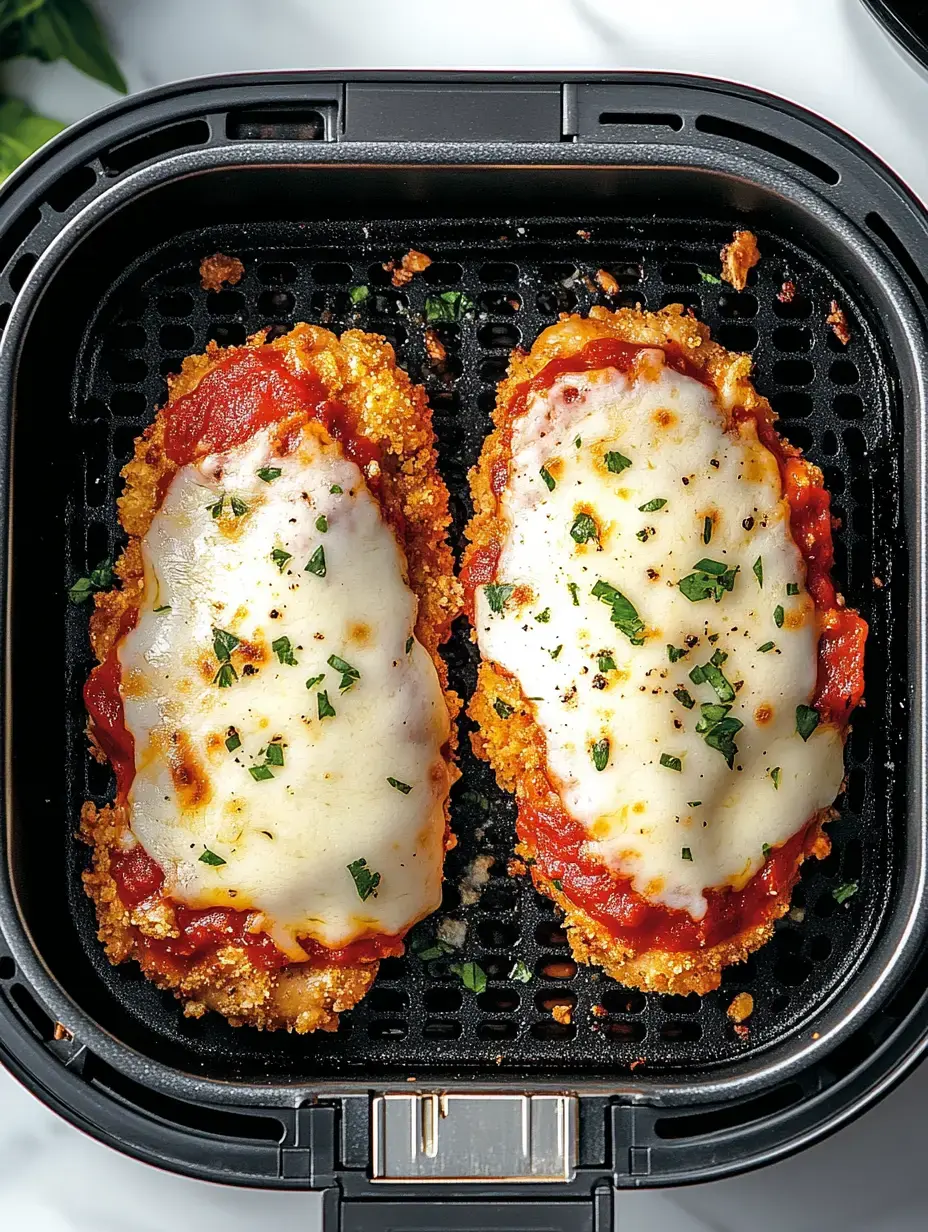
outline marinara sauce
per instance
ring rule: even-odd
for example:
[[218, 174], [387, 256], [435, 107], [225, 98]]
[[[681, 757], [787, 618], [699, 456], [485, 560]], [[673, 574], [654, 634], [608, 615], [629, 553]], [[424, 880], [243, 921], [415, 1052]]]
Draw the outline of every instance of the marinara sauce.
[[[210, 370], [192, 391], [162, 409], [164, 451], [177, 469], [209, 454], [228, 450], [244, 443], [258, 431], [295, 415], [320, 421], [365, 474], [374, 496], [379, 496], [382, 473], [377, 445], [361, 434], [349, 409], [330, 397], [326, 386], [312, 373], [293, 373], [279, 350], [266, 346], [235, 350]], [[133, 929], [140, 951], [181, 972], [222, 945], [241, 945], [256, 966], [272, 970], [292, 963], [267, 933], [250, 931], [257, 912], [220, 907], [193, 909], [172, 904], [180, 936], [158, 940]], [[90, 675], [83, 692], [95, 739], [113, 766], [117, 784], [117, 804], [125, 804], [135, 773], [134, 739], [126, 726], [121, 687], [121, 672], [116, 646], [137, 621], [138, 611], [132, 608], [123, 616], [115, 646]], [[113, 849], [110, 853], [110, 871], [118, 887], [120, 898], [129, 910], [163, 892], [164, 873], [139, 843], [129, 850]], [[332, 950], [309, 938], [300, 942], [314, 965], [347, 964], [401, 954], [404, 946], [400, 937], [374, 934], [357, 939], [342, 949]], [[297, 434], [302, 419], [296, 418], [294, 430]]]
[[[548, 779], [540, 774], [527, 776], [520, 793], [518, 820], [520, 834], [535, 853], [535, 868], [546, 880], [559, 882], [564, 894], [619, 940], [641, 953], [651, 949], [688, 953], [716, 945], [777, 916], [798, 877], [799, 865], [818, 840], [818, 827], [812, 820], [768, 856], [763, 866], [742, 889], [706, 890], [707, 910], [701, 921], [694, 921], [689, 913], [649, 902], [634, 890], [630, 881], [583, 853], [588, 833], [565, 809]], [[791, 533], [806, 563], [806, 584], [818, 614], [820, 629], [817, 683], [813, 703], [823, 721], [844, 728], [864, 689], [863, 663], [867, 624], [859, 614], [840, 605], [831, 576], [834, 557], [829, 493], [823, 488], [819, 472], [777, 434], [770, 413], [739, 408], [732, 414], [735, 422], [754, 419], [758, 437], [776, 458], [790, 512]], [[676, 345], [658, 347], [602, 338], [591, 341], [576, 355], [556, 358], [516, 389], [500, 429], [500, 449], [489, 472], [492, 491], [499, 498], [509, 482], [512, 421], [525, 412], [532, 394], [548, 391], [562, 375], [609, 367], [626, 374], [642, 350], [663, 349], [667, 366], [714, 388]], [[502, 548], [498, 539], [473, 549], [461, 574], [469, 611], [473, 616], [475, 588], [495, 580]]]

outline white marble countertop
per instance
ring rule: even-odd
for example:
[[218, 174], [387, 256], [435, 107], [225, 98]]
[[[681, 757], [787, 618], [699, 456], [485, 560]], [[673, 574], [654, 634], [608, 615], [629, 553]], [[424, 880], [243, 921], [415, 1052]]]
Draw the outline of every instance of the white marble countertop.
[[[869, 145], [928, 201], [928, 174], [924, 122], [928, 107], [928, 75], [898, 50], [857, 0], [668, 0], [650, 8], [618, 0], [469, 0], [465, 6], [421, 0], [281, 0], [263, 6], [244, 0], [98, 0], [97, 5], [133, 91], [178, 78], [225, 71], [328, 67], [646, 69], [684, 71], [738, 80], [785, 96], [829, 118]], [[618, 1225], [624, 1232], [920, 1232], [928, 1228], [928, 1178], [923, 1149], [928, 1069], [921, 1069], [863, 1119], [797, 1157], [737, 1179], [670, 1191], [620, 1195]], [[152, 1232], [194, 1225], [199, 1232], [247, 1232], [273, 1226], [276, 1232], [312, 1232], [319, 1224], [313, 1195], [233, 1190], [169, 1175], [118, 1155], [63, 1123], [0, 1070], [0, 1228], [46, 1232]], [[63, 64], [50, 66], [6, 65], [4, 88], [25, 97], [45, 113], [73, 121], [111, 100], [112, 93]]]

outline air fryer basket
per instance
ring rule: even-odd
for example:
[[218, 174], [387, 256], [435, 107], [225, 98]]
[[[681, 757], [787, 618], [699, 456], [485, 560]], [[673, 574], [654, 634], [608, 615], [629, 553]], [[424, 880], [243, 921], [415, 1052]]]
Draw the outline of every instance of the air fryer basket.
[[[494, 1136], [494, 1096], [544, 1097], [562, 1094], [564, 1183], [528, 1179], [515, 1189], [477, 1162], [473, 1199], [526, 1200], [539, 1220], [605, 1220], [611, 1187], [701, 1179], [771, 1158], [841, 1123], [903, 1072], [923, 1047], [925, 978], [916, 961], [924, 927], [923, 563], [926, 218], [883, 166], [818, 120], [740, 88], [636, 75], [587, 82], [521, 78], [332, 81], [303, 76], [186, 84], [120, 105], [56, 143], [15, 178], [0, 209], [0, 291], [10, 316], [0, 353], [9, 503], [5, 856], [0, 891], [0, 1056], [51, 1104], [84, 1127], [142, 1157], [216, 1180], [323, 1188], [345, 1196], [345, 1227], [386, 1227], [387, 1209], [369, 1167], [390, 1147], [391, 1109], [428, 1119], [430, 1091], [486, 1097], [483, 1133]], [[79, 877], [88, 857], [72, 837], [81, 801], [111, 799], [110, 773], [87, 758], [80, 690], [91, 662], [84, 610], [66, 606], [67, 583], [122, 545], [114, 510], [121, 468], [185, 354], [302, 320], [384, 333], [432, 403], [442, 471], [451, 491], [456, 551], [469, 511], [466, 476], [478, 453], [509, 352], [566, 312], [601, 304], [675, 304], [690, 306], [727, 348], [754, 353], [756, 382], [781, 416], [781, 430], [823, 468], [835, 502], [838, 585], [870, 621], [866, 705], [855, 718], [830, 858], [805, 865], [792, 910], [769, 943], [704, 999], [640, 995], [572, 962], [552, 904], [506, 872], [515, 810], [464, 740], [452, 821], [461, 843], [449, 858], [442, 912], [468, 922], [465, 952], [488, 972], [488, 989], [475, 998], [441, 962], [387, 959], [372, 991], [333, 1034], [301, 1037], [231, 1028], [215, 1014], [194, 1022], [128, 964], [115, 969], [105, 961]], [[736, 225], [751, 225], [764, 256], [743, 294], [716, 282], [718, 251]], [[440, 368], [425, 353], [421, 313], [427, 293], [464, 290], [476, 312], [438, 331], [449, 355]], [[236, 287], [208, 295], [199, 288], [198, 262], [216, 250], [241, 257], [247, 273]], [[421, 1159], [389, 1187], [390, 1200], [438, 1201], [445, 1191]], [[454, 687], [468, 695], [477, 659], [463, 622], [447, 651]], [[382, 265], [415, 246], [434, 264], [399, 291]], [[495, 858], [480, 902], [462, 906], [459, 882], [476, 854]], [[746, 1038], [728, 1021], [726, 1006], [743, 989], [755, 998]], [[824, 321], [833, 298], [846, 310], [852, 339], [845, 348]], [[588, 276], [603, 267], [619, 280], [621, 295], [608, 302]], [[529, 984], [507, 978], [516, 959], [533, 971]], [[844, 881], [860, 887], [843, 905], [832, 893]], [[363, 283], [372, 294], [355, 307], [348, 290]], [[554, 1005], [571, 1006], [569, 1025], [551, 1017]]]

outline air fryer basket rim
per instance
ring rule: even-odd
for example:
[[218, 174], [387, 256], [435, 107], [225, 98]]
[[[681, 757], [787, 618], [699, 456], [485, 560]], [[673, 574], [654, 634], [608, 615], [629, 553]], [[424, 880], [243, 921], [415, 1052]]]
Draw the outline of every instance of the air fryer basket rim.
[[[700, 167], [710, 172], [737, 176], [784, 196], [829, 229], [873, 268], [896, 315], [889, 324], [902, 344], [907, 376], [907, 397], [923, 411], [928, 383], [923, 337], [923, 318], [903, 282], [875, 246], [828, 200], [804, 182], [752, 156], [695, 144], [684, 145], [652, 143], [547, 146], [482, 144], [477, 155], [472, 145], [442, 145], [440, 161], [471, 166], [529, 162], [540, 165], [624, 165], [631, 154], [653, 166]], [[837, 992], [815, 1023], [818, 1035], [792, 1054], [772, 1061], [746, 1076], [739, 1065], [688, 1081], [624, 1079], [558, 1082], [508, 1080], [508, 1085], [613, 1096], [630, 1103], [691, 1104], [751, 1094], [807, 1069], [849, 1035], [891, 991], [892, 980], [913, 960], [924, 931], [925, 849], [922, 833], [900, 910], [867, 962], [877, 961], [881, 973], [849, 1008]], [[141, 1082], [175, 1096], [218, 1104], [293, 1107], [306, 1098], [395, 1087], [396, 1083], [372, 1081], [259, 1085], [220, 1083], [161, 1066], [114, 1039], [83, 1014], [57, 984], [33, 948], [10, 897], [0, 894], [0, 922], [15, 960], [52, 1014], [92, 1051]], [[292, 143], [238, 143], [167, 157], [124, 176], [72, 214], [29, 273], [16, 300], [0, 349], [0, 395], [5, 400], [2, 432], [7, 433], [18, 354], [38, 300], [56, 268], [77, 243], [114, 210], [173, 178], [232, 166], [294, 162]], [[924, 725], [920, 723], [925, 662], [923, 621], [913, 621], [912, 665], [914, 718], [910, 728], [910, 809], [924, 817]], [[924, 414], [913, 414], [907, 428], [911, 464], [905, 481], [913, 487], [911, 540], [914, 595], [922, 598], [924, 555], [924, 492], [913, 488], [924, 473]], [[347, 163], [368, 165], [385, 159], [382, 143], [325, 143], [310, 147], [301, 162], [323, 167]], [[631, 84], [710, 90], [713, 83], [635, 73]], [[406, 143], [402, 163], [436, 162], [435, 145]], [[228, 78], [200, 84], [244, 87], [248, 79]], [[130, 105], [118, 103], [100, 118], [108, 122]], [[723, 87], [766, 104], [766, 97], [727, 85]], [[31, 176], [23, 172], [9, 191], [25, 189]], [[70, 143], [59, 138], [50, 154], [63, 154]], [[905, 1065], [914, 1063], [922, 1043], [908, 1051]], [[498, 75], [472, 75], [471, 80], [500, 80]], [[327, 80], [329, 75], [313, 74], [300, 79]], [[416, 80], [436, 81], [435, 75], [415, 75]], [[510, 80], [553, 80], [535, 75]], [[354, 80], [370, 80], [374, 74], [358, 74]], [[610, 81], [598, 74], [581, 80]], [[151, 92], [159, 100], [171, 90]], [[905, 192], [889, 181], [890, 192]], [[94, 130], [88, 123], [78, 136]], [[261, 87], [275, 84], [261, 77]], [[281, 84], [294, 84], [289, 74]]]

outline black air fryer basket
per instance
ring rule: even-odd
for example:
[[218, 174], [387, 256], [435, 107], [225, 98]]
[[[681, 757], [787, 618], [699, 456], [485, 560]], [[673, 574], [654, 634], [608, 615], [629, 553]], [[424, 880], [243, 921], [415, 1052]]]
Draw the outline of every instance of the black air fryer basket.
[[[6, 503], [5, 826], [0, 884], [0, 1057], [47, 1103], [83, 1129], [139, 1158], [195, 1176], [240, 1184], [324, 1190], [327, 1228], [609, 1228], [616, 1189], [710, 1179], [778, 1158], [838, 1127], [880, 1096], [921, 1058], [928, 1022], [925, 961], [925, 442], [928, 228], [923, 210], [886, 168], [843, 133], [781, 101], [727, 84], [637, 73], [591, 78], [294, 75], [189, 82], [125, 101], [54, 140], [11, 179], [0, 204], [0, 435]], [[838, 586], [869, 620], [866, 706], [855, 715], [832, 856], [805, 864], [792, 909], [768, 944], [707, 997], [643, 996], [573, 963], [553, 905], [505, 870], [514, 839], [512, 805], [464, 740], [452, 821], [461, 843], [448, 859], [444, 914], [467, 922], [466, 951], [490, 977], [481, 995], [469, 993], [441, 960], [387, 959], [369, 996], [331, 1033], [303, 1037], [233, 1028], [215, 1014], [194, 1022], [129, 964], [114, 969], [105, 960], [79, 877], [88, 855], [73, 838], [81, 801], [110, 799], [110, 773], [87, 758], [81, 688], [90, 665], [86, 610], [66, 604], [67, 584], [121, 546], [114, 508], [121, 468], [185, 354], [303, 321], [382, 332], [430, 396], [458, 551], [469, 510], [466, 475], [477, 456], [509, 352], [565, 313], [604, 301], [588, 276], [602, 267], [621, 284], [614, 304], [689, 305], [727, 348], [754, 353], [756, 383], [781, 415], [781, 430], [823, 468], [835, 505]], [[425, 354], [421, 314], [426, 293], [465, 290], [476, 312], [439, 330], [450, 360], [438, 371]], [[764, 257], [741, 294], [716, 280], [719, 250], [739, 225], [754, 230]], [[246, 273], [237, 286], [207, 295], [199, 286], [199, 260], [217, 250], [242, 258]], [[454, 686], [466, 696], [475, 681], [476, 652], [462, 626], [447, 651]], [[415, 246], [434, 263], [399, 291], [381, 265]], [[461, 905], [459, 880], [477, 853], [496, 858], [479, 903]], [[755, 999], [747, 1031], [736, 1032], [725, 1011], [739, 990]], [[852, 340], [844, 347], [825, 321], [834, 299], [846, 311]], [[517, 959], [533, 972], [528, 984], [507, 978]], [[851, 881], [860, 889], [840, 904], [833, 891]], [[372, 292], [357, 306], [348, 291], [362, 283]]]

